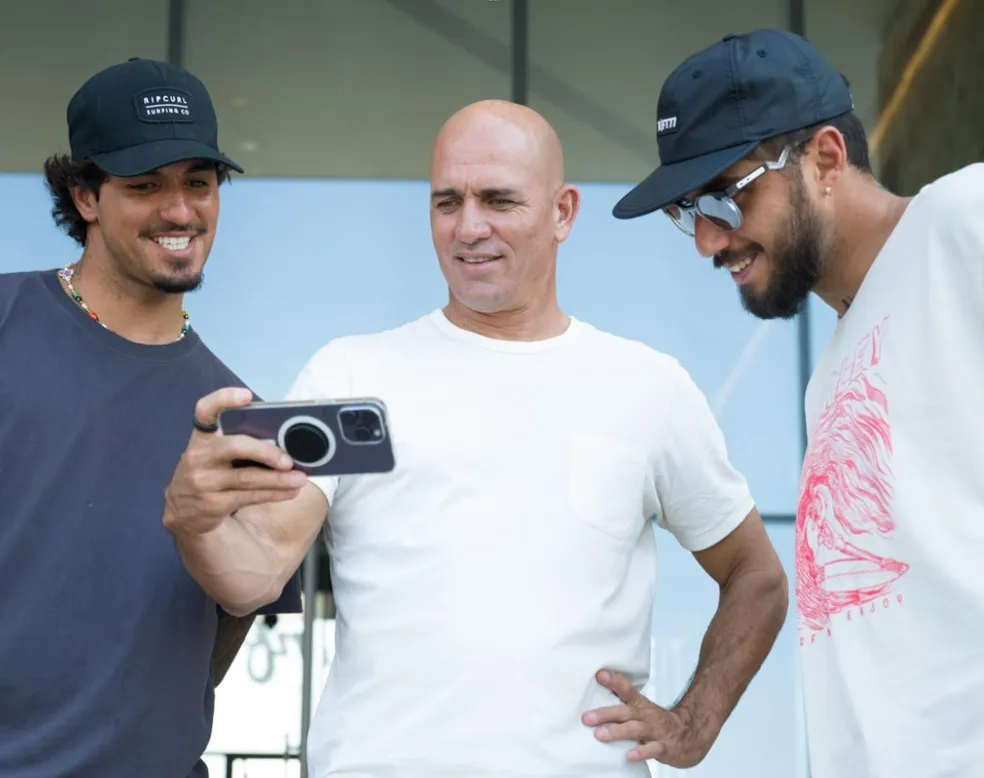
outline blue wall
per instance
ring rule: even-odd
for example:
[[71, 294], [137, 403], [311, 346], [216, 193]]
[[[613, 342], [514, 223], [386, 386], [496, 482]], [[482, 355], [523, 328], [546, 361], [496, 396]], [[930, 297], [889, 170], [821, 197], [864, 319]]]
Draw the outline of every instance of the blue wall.
[[[223, 190], [223, 212], [204, 287], [186, 301], [193, 325], [217, 353], [265, 399], [281, 397], [306, 359], [330, 337], [397, 325], [445, 303], [446, 294], [429, 237], [427, 182], [304, 181], [240, 179]], [[697, 256], [691, 243], [661, 216], [618, 222], [609, 213], [626, 186], [582, 185], [582, 209], [569, 241], [562, 247], [559, 272], [561, 302], [569, 313], [621, 335], [639, 339], [678, 357], [708, 397], [724, 431], [734, 463], [746, 474], [763, 514], [794, 514], [801, 454], [797, 340], [794, 322], [759, 322], [742, 311], [731, 278]], [[795, 778], [805, 774], [794, 621], [792, 614], [775, 650], [746, 695], [708, 760], [687, 775], [728, 778]], [[703, 632], [716, 604], [715, 587], [693, 560], [662, 530], [656, 532], [661, 567], [656, 626], [658, 702], [672, 702], [691, 675]], [[63, 265], [77, 257], [77, 247], [53, 227], [43, 182], [36, 176], [0, 175], [0, 212], [6, 237], [0, 272]], [[772, 522], [768, 530], [792, 579], [793, 527], [788, 522]], [[812, 305], [811, 337], [814, 359], [833, 327], [833, 316], [820, 304]]]

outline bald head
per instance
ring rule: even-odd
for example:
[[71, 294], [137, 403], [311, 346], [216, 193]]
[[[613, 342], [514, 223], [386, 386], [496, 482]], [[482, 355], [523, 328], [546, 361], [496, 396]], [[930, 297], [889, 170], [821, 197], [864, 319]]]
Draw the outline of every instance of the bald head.
[[534, 110], [507, 101], [487, 100], [464, 107], [445, 123], [436, 140], [431, 161], [431, 226], [435, 247], [451, 293], [452, 306], [462, 317], [480, 312], [484, 316], [511, 316], [518, 311], [556, 311], [555, 270], [558, 245], [566, 239], [577, 213], [579, 196], [575, 187], [565, 184], [562, 148], [555, 130]]
[[529, 183], [538, 184], [553, 192], [562, 186], [565, 178], [563, 152], [559, 138], [553, 127], [537, 112], [525, 106], [502, 100], [485, 100], [463, 107], [446, 121], [436, 139], [431, 161], [431, 176], [450, 160], [459, 163], [481, 165], [493, 164], [523, 172], [534, 179]]

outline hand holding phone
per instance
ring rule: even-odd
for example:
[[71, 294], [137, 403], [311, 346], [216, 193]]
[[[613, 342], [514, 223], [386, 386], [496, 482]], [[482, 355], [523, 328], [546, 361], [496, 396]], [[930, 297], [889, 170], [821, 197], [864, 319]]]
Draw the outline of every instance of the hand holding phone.
[[[223, 410], [218, 417], [219, 428], [223, 436], [245, 435], [275, 444], [293, 459], [294, 468], [313, 476], [326, 475], [376, 474], [392, 471], [395, 463], [385, 405], [375, 397], [360, 399], [253, 403], [242, 407]], [[237, 466], [266, 466], [255, 462], [238, 461]]]

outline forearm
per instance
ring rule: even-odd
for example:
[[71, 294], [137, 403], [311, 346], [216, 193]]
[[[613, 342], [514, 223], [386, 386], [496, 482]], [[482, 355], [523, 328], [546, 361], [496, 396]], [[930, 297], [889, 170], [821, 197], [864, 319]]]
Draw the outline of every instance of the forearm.
[[295, 568], [289, 568], [286, 556], [268, 534], [253, 522], [238, 516], [229, 516], [211, 531], [203, 534], [192, 534], [175, 531], [173, 535], [180, 555], [189, 573], [214, 600], [233, 616], [244, 616], [277, 599], [285, 583]]
[[696, 671], [689, 687], [676, 706], [692, 717], [694, 728], [714, 740], [750, 682], [767, 657], [785, 620], [788, 606], [788, 583], [780, 567], [778, 571], [766, 569], [737, 572], [722, 586], [718, 609], [703, 639]]

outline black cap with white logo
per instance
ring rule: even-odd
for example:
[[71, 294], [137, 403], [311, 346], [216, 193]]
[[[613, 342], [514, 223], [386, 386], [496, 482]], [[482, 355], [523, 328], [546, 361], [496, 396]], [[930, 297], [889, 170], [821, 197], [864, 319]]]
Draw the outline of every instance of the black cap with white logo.
[[656, 211], [705, 186], [755, 149], [764, 140], [834, 118], [854, 110], [853, 101], [847, 81], [804, 39], [785, 30], [765, 29], [742, 35], [728, 35], [721, 41], [683, 61], [666, 80], [658, 97], [656, 125], [660, 167], [619, 201], [613, 210], [614, 217], [627, 220]]
[[164, 62], [133, 58], [126, 62], [112, 66], [92, 76], [72, 97], [67, 110], [71, 155], [76, 161], [90, 160], [107, 174], [125, 177], [140, 175], [176, 162], [199, 159], [222, 163], [242, 174], [242, 168], [219, 152], [217, 120], [209, 94], [203, 84], [187, 71]]

